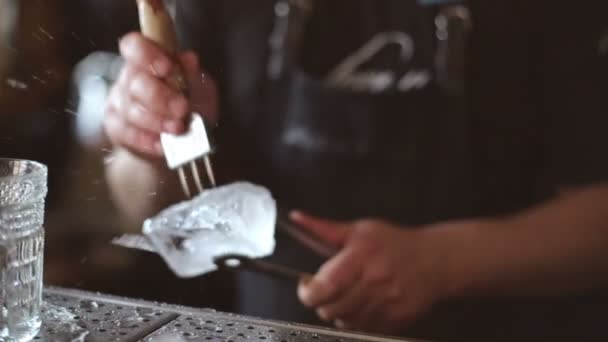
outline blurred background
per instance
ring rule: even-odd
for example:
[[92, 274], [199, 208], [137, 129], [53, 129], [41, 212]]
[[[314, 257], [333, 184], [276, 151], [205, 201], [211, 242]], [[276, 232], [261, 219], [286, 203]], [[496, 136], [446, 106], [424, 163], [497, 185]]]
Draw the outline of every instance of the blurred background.
[[[129, 225], [119, 219], [108, 195], [103, 164], [112, 162], [110, 144], [105, 140], [102, 129], [104, 98], [121, 65], [116, 56], [119, 38], [130, 31], [139, 29], [135, 1], [65, 0], [0, 0], [0, 156], [36, 160], [49, 166], [49, 194], [47, 198], [45, 261], [45, 285], [54, 285], [198, 307], [210, 307], [223, 311], [235, 311], [237, 296], [234, 279], [229, 274], [218, 272], [194, 279], [178, 279], [157, 255], [118, 247], [111, 244], [112, 239], [127, 232], [137, 233], [142, 227]], [[512, 126], [525, 126], [524, 137], [513, 136], [510, 126], [499, 120], [494, 123], [491, 116], [482, 116], [483, 124], [497, 128], [498, 134], [488, 139], [499, 145], [506, 135], [517, 147], [526, 150], [525, 142], [536, 139], [535, 125], [545, 124], [528, 113], [534, 110], [519, 110], [528, 104], [526, 97], [517, 103], [501, 103], [502, 97], [483, 96], [492, 93], [480, 86], [484, 105], [476, 109], [482, 112], [500, 102], [507, 114], [510, 110], [522, 116], [514, 119]], [[522, 163], [499, 164], [498, 171], [510, 175], [502, 180], [492, 179], [493, 171], [487, 173], [488, 184], [495, 186], [499, 195], [494, 198], [498, 207], [518, 196], [517, 190], [529, 191], [526, 184], [511, 184], [504, 180], [517, 180], [519, 167], [530, 167], [525, 159]], [[466, 192], [440, 190], [445, 184], [433, 183], [432, 191], [424, 199], [439, 215], [449, 217], [467, 203], [456, 196]], [[567, 321], [573, 327], [586, 324], [585, 317], [577, 318], [577, 312], [585, 312], [602, 320], [607, 296], [602, 291], [603, 303], [597, 301], [598, 311], [590, 311], [574, 299], [558, 322]], [[432, 162], [444, 163], [437, 167], [432, 163], [433, 171], [455, 174], [455, 155], [432, 145]], [[515, 70], [517, 63], [500, 68], [500, 76], [513, 82], [501, 86], [516, 88], [530, 75]], [[523, 328], [534, 330], [538, 321], [557, 326], [545, 317], [545, 312], [560, 311], [542, 303], [543, 311], [531, 311], [536, 315], [533, 326]], [[510, 311], [500, 309], [505, 317], [518, 318], [522, 308], [514, 304]], [[598, 48], [602, 55], [608, 55], [608, 38], [603, 38]], [[411, 205], [420, 222], [429, 221], [424, 211]], [[459, 123], [444, 120], [442, 124], [450, 134]], [[482, 74], [479, 79], [497, 88], [492, 75]], [[487, 38], [498, 46], [512, 52], [510, 41], [500, 42]], [[340, 38], [342, 33], [334, 30], [328, 44]], [[491, 51], [489, 60], [501, 60], [500, 53]], [[384, 127], [401, 135], [402, 126]], [[246, 46], [249, 38], [246, 34], [242, 41], [230, 42]], [[491, 203], [480, 209], [495, 214]], [[362, 183], [376, 190], [373, 180]], [[498, 159], [503, 154], [492, 151], [491, 157]], [[446, 141], [457, 141], [449, 134], [444, 135]], [[323, 36], [330, 33], [318, 29], [317, 35]], [[518, 21], [511, 21], [511, 26], [520, 28]], [[315, 51], [327, 49], [313, 44]], [[247, 101], [234, 106], [249, 107]], [[442, 201], [449, 202], [456, 207], [444, 206]], [[312, 70], [324, 68], [313, 64]], [[452, 143], [450, 148], [459, 148], [458, 144]], [[245, 70], [249, 67], [243, 64], [239, 70]]]
[[24, 158], [42, 162], [49, 167], [49, 194], [47, 200], [46, 227], [45, 284], [62, 286], [193, 306], [208, 306], [223, 310], [231, 310], [231, 281], [219, 273], [192, 280], [178, 280], [157, 255], [133, 251], [113, 246], [109, 241], [125, 232], [139, 232], [142, 227], [131, 227], [117, 219], [108, 195], [103, 172], [104, 163], [110, 162], [108, 145], [104, 140], [101, 123], [104, 97], [109, 83], [108, 77], [118, 66], [111, 54], [116, 53], [119, 37], [138, 27], [135, 1], [53, 0], [0, 0], [0, 156], [5, 157]]

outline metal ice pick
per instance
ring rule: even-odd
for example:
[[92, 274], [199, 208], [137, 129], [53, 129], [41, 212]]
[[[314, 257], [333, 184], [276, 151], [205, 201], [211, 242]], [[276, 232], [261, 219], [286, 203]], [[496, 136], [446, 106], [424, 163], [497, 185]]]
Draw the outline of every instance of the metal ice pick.
[[[193, 113], [188, 132], [179, 136], [165, 133], [161, 134], [161, 142], [168, 166], [173, 170], [177, 169], [182, 189], [188, 198], [193, 197], [188, 184], [185, 167], [189, 164], [196, 187], [199, 192], [203, 192], [203, 184], [197, 168], [196, 160], [202, 157], [204, 161], [206, 172], [212, 187], [216, 185], [213, 169], [209, 155], [211, 148], [202, 116], [197, 113]], [[153, 41], [166, 51], [170, 56], [175, 56], [178, 50], [177, 37], [173, 22], [162, 0], [137, 0], [140, 26], [144, 36]], [[168, 79], [169, 83], [176, 89], [186, 93], [187, 85], [182, 70], [176, 70]]]

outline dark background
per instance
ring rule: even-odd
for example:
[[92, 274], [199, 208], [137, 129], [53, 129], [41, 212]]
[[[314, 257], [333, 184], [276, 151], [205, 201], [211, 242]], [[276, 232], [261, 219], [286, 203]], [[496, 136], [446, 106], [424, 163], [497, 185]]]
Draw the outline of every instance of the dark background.
[[[45, 284], [63, 286], [191, 306], [210, 307], [225, 311], [234, 311], [235, 298], [234, 283], [231, 274], [217, 272], [200, 278], [186, 280], [176, 278], [159, 257], [153, 254], [116, 247], [110, 244], [111, 239], [126, 232], [137, 232], [142, 228], [125, 225], [116, 215], [108, 196], [103, 172], [104, 162], [110, 152], [104, 142], [78, 139], [75, 112], [78, 100], [74, 98], [73, 69], [89, 54], [96, 51], [116, 51], [118, 39], [126, 32], [138, 29], [135, 1], [53, 0], [21, 0], [18, 28], [11, 53], [14, 63], [7, 73], [0, 76], [0, 156], [31, 159], [45, 163], [49, 168], [49, 195], [47, 199], [45, 262]], [[569, 302], [560, 306], [553, 303], [540, 303], [544, 310], [529, 313], [544, 327], [566, 328], [565, 321], [573, 328], [567, 331], [587, 330], [586, 336], [593, 336], [593, 329], [602, 330], [596, 323], [602, 320], [603, 311], [586, 312], [599, 318], [594, 322], [588, 322], [584, 316], [576, 317], [572, 313], [587, 311], [588, 298], [574, 298]], [[503, 330], [509, 330], [509, 324], [528, 331], [532, 340], [538, 327], [518, 322], [522, 307], [517, 301], [511, 301], [502, 305], [501, 317], [505, 317]], [[491, 116], [482, 117], [483, 125], [504, 127], [505, 122], [497, 121]], [[454, 320], [446, 310], [445, 319], [455, 326], [469, 319], [465, 314]], [[496, 135], [492, 139], [526, 141], [519, 137]], [[17, 80], [28, 86], [24, 89], [15, 88], [8, 80]], [[551, 310], [558, 316], [554, 322], [543, 315]], [[504, 155], [488, 150], [489, 157], [499, 158]], [[495, 74], [479, 75], [491, 83]], [[511, 74], [510, 68], [499, 68], [497, 73]], [[517, 189], [517, 184], [503, 184], [503, 188]], [[517, 125], [511, 117], [505, 117], [506, 124]], [[561, 338], [578, 340], [576, 334]], [[494, 183], [496, 179], [486, 179], [482, 177], [487, 183]], [[506, 165], [505, 170], [519, 165]], [[607, 156], [591, 156], [595, 159]], [[503, 56], [489, 56], [499, 59]], [[437, 201], [436, 197], [427, 201]]]

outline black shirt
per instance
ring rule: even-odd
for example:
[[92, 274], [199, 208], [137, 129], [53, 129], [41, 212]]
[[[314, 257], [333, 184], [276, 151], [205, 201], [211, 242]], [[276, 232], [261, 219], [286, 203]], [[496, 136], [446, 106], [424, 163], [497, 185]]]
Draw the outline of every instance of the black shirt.
[[[605, 44], [608, 27], [608, 3], [602, 0], [568, 1], [530, 1], [524, 0], [468, 1], [473, 27], [467, 41], [466, 92], [454, 98], [440, 87], [435, 61], [438, 45], [435, 19], [438, 9], [420, 6], [415, 0], [346, 0], [316, 1], [285, 75], [277, 80], [269, 80], [268, 65], [272, 55], [269, 40], [275, 27], [276, 1], [223, 0], [219, 1], [179, 0], [177, 19], [184, 47], [199, 50], [204, 67], [219, 81], [222, 99], [222, 116], [219, 128], [219, 150], [241, 160], [248, 176], [269, 186], [282, 206], [301, 207], [322, 215], [344, 218], [378, 216], [414, 226], [459, 217], [491, 216], [515, 212], [551, 197], [560, 187], [592, 184], [608, 180], [608, 135], [603, 133], [608, 124], [608, 106], [603, 96], [608, 93], [608, 59]], [[576, 301], [558, 307], [571, 312], [558, 318], [546, 316], [553, 304], [543, 303], [533, 310], [514, 302], [497, 304], [491, 312], [485, 306], [448, 319], [445, 332], [450, 340], [459, 340], [455, 332], [475, 320], [490, 339], [507, 338], [514, 328], [504, 324], [495, 330], [482, 319], [505, 322], [528, 311], [530, 320], [517, 325], [555, 337], [542, 325], [564, 327], [563, 320], [571, 323], [569, 332], [592, 335], [594, 311]], [[399, 32], [410, 38], [412, 56], [403, 59], [398, 48], [390, 45], [357, 67], [358, 73], [391, 71], [397, 81], [379, 91], [371, 91], [369, 81], [361, 88], [325, 88], [321, 82], [334, 67], [382, 33]], [[587, 314], [575, 324], [570, 319], [582, 311]], [[402, 79], [413, 72], [415, 82]]]
[[[277, 100], [276, 91], [268, 80], [269, 38], [273, 29], [274, 1], [228, 1], [178, 1], [178, 22], [185, 47], [192, 47], [201, 52], [203, 64], [219, 80], [222, 93], [222, 120], [220, 128], [234, 148], [233, 155], [251, 161], [246, 168], [271, 177], [264, 179], [294, 206], [310, 207], [321, 214], [339, 216], [384, 215], [411, 224], [469, 215], [492, 215], [520, 209], [549, 196], [560, 186], [603, 181], [608, 175], [604, 152], [608, 143], [602, 130], [606, 126], [606, 105], [602, 97], [607, 88], [606, 56], [600, 54], [599, 44], [608, 24], [604, 2], [592, 0], [574, 4], [549, 1], [533, 2], [523, 1], [469, 2], [474, 27], [467, 44], [469, 55], [468, 88], [463, 111], [441, 92], [434, 81], [435, 36], [434, 13], [412, 1], [319, 1], [304, 29], [293, 70], [318, 83], [333, 68], [379, 33], [401, 31], [413, 40], [413, 57], [403, 64], [395, 56], [399, 51], [392, 45], [359, 67], [358, 71], [393, 70], [399, 77], [412, 70], [431, 73], [431, 81], [422, 88], [404, 92], [388, 90], [371, 96], [367, 91], [339, 92], [328, 101], [354, 94], [360, 114], [351, 110], [333, 115], [316, 108], [320, 124], [302, 122], [298, 112], [293, 125], [319, 131], [310, 133], [309, 142], [298, 143], [297, 129], [290, 137], [280, 136], [289, 128], [289, 111], [297, 111], [308, 103], [302, 98], [296, 109], [274, 106], [271, 114], [267, 101], [294, 101], [288, 90]], [[301, 202], [292, 197], [322, 198], [329, 193], [331, 199], [319, 206], [311, 200]], [[277, 134], [271, 145], [261, 146], [261, 134]], [[325, 208], [326, 204], [350, 202], [335, 212]], [[298, 77], [293, 77], [288, 86], [282, 83], [279, 89], [297, 87]], [[340, 151], [322, 151], [341, 144], [345, 147]], [[351, 193], [360, 193], [359, 203], [353, 203]], [[363, 148], [355, 142], [362, 140], [369, 142]], [[264, 156], [271, 151], [282, 159]], [[302, 191], [297, 197], [287, 194]]]

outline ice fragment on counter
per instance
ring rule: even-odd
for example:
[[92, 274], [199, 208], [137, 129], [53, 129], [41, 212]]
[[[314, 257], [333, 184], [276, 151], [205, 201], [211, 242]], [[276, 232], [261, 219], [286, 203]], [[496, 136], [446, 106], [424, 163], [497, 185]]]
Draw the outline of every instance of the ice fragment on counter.
[[80, 326], [76, 316], [65, 308], [44, 302], [42, 304], [42, 318], [45, 325], [52, 326], [55, 330], [52, 337], [50, 335], [46, 340], [52, 342], [84, 342], [89, 334], [88, 330]]

